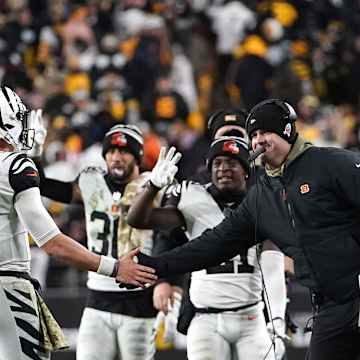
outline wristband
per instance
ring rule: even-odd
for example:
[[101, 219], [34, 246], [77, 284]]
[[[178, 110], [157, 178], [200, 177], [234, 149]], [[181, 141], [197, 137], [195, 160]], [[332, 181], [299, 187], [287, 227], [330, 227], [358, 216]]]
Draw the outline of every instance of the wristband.
[[145, 183], [145, 187], [150, 190], [152, 191], [156, 190], [154, 191], [160, 191], [161, 189], [162, 188], [157, 186], [150, 180], [149, 180]]
[[118, 267], [118, 262], [116, 259], [106, 256], [101, 255], [100, 257], [100, 261], [99, 266], [97, 270], [97, 273], [103, 275], [113, 277], [115, 277], [117, 273]]

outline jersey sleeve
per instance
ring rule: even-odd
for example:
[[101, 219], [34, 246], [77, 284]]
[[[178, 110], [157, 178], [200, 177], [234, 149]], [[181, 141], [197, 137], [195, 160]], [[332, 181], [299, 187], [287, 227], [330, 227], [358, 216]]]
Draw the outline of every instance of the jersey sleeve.
[[190, 181], [183, 181], [182, 183], [176, 184], [169, 186], [165, 192], [165, 193], [162, 200], [161, 206], [167, 206], [178, 207], [178, 205], [181, 199], [182, 193], [183, 191], [187, 189], [190, 183], [193, 183]]
[[25, 154], [20, 154], [13, 160], [9, 168], [9, 182], [16, 195], [21, 192], [27, 189], [34, 187], [39, 187], [40, 181], [39, 173], [37, 168], [33, 161]]

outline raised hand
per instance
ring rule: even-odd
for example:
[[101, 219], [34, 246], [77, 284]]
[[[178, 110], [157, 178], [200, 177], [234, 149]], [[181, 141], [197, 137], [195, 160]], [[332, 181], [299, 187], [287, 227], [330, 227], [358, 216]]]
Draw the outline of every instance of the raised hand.
[[43, 150], [43, 146], [46, 138], [47, 132], [44, 120], [42, 116], [42, 109], [37, 109], [39, 110], [32, 110], [30, 113], [30, 121], [31, 127], [35, 129], [34, 142], [33, 148], [29, 151], [29, 155], [32, 157], [40, 157], [42, 154]]
[[166, 148], [162, 147], [156, 164], [153, 169], [150, 176], [150, 180], [153, 185], [159, 188], [162, 188], [172, 183], [177, 172], [178, 168], [176, 165], [182, 156], [181, 153], [177, 152], [175, 147], [171, 147], [166, 154]]
[[152, 285], [156, 282], [157, 278], [155, 274], [155, 270], [152, 268], [138, 264], [136, 255], [140, 252], [140, 248], [136, 248], [120, 258], [119, 261], [119, 265], [116, 277], [116, 282], [128, 284], [132, 285], [136, 287], [140, 287], [145, 288], [147, 284]]

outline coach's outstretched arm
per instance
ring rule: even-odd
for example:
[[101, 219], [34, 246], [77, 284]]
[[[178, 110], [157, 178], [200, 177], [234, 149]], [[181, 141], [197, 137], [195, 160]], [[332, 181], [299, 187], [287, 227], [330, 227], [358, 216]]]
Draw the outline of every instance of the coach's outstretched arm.
[[246, 214], [246, 210], [243, 204], [242, 204], [228, 216], [217, 226], [211, 230], [207, 230], [197, 238], [182, 246], [156, 257], [151, 257], [141, 253], [138, 256], [139, 263], [155, 269], [158, 277], [163, 277], [195, 271], [219, 264], [234, 257], [244, 249], [247, 249], [254, 245], [254, 239], [255, 239], [253, 227]]
[[138, 252], [138, 248], [118, 260], [109, 257], [101, 256], [91, 252], [71, 238], [61, 233], [57, 226], [44, 207], [41, 201], [40, 192], [38, 187], [32, 187], [19, 192], [15, 195], [14, 204], [16, 211], [23, 223], [29, 231], [37, 245], [50, 255], [58, 258], [72, 265], [81, 269], [97, 272], [101, 274], [114, 277], [117, 281], [131, 284], [137, 286], [142, 286], [146, 283], [154, 284], [156, 278], [153, 269], [145, 267], [135, 263], [132, 259]]

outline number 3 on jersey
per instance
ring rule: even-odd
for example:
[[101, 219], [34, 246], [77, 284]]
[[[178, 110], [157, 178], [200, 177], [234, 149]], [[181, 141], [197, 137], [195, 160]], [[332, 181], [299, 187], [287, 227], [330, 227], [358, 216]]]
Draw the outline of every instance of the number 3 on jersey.
[[88, 248], [93, 252], [100, 255], [113, 256], [111, 257], [117, 258], [117, 238], [118, 218], [114, 219], [109, 217], [109, 215], [104, 212], [94, 210], [90, 216], [90, 221], [88, 235]]

